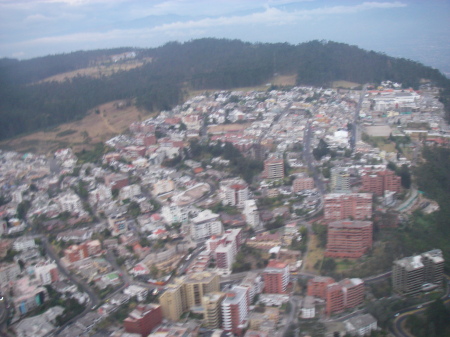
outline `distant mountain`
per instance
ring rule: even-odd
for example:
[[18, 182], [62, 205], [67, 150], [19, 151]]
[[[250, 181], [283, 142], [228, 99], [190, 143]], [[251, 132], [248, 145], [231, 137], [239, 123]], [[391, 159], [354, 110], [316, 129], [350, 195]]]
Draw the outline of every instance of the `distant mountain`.
[[[214, 39], [201, 39], [183, 43], [172, 42], [158, 48], [144, 49], [122, 48], [107, 50], [84, 51], [43, 57], [21, 61], [10, 59], [0, 59], [0, 139], [5, 139], [25, 132], [29, 132], [82, 118], [88, 110], [100, 104], [117, 99], [135, 98], [138, 105], [150, 111], [168, 109], [181, 102], [184, 89], [225, 89], [265, 84], [276, 74], [297, 74], [298, 84], [321, 86], [328, 86], [332, 81], [345, 80], [360, 83], [378, 83], [383, 80], [401, 82], [405, 86], [417, 88], [421, 80], [426, 79], [445, 89], [441, 100], [450, 106], [450, 80], [436, 70], [413, 61], [391, 57], [345, 44], [325, 41], [313, 41], [296, 45], [284, 43], [268, 44], [252, 44], [236, 40]], [[147, 62], [141, 67], [98, 78], [79, 76], [63, 82], [35, 83], [53, 75], [111, 61], [110, 56], [134, 50], [137, 59], [152, 58], [153, 62]]]

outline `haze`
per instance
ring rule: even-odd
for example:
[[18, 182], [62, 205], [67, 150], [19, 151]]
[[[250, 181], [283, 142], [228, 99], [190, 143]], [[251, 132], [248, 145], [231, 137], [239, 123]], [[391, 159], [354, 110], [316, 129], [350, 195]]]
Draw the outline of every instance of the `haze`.
[[383, 52], [391, 56], [408, 58], [439, 69], [446, 74], [450, 74], [450, 1], [376, 1], [368, 2], [352, 0], [343, 1], [321, 0], [313, 1], [261, 0], [216, 0], [212, 1], [200, 0], [138, 1], [108, 0], [0, 0], [0, 57], [10, 57], [24, 59], [52, 54], [83, 50], [129, 46], [134, 47], [157, 47], [169, 41], [184, 41], [206, 37], [237, 39], [252, 42], [286, 42], [295, 44], [315, 39], [325, 39], [357, 45], [365, 49]]

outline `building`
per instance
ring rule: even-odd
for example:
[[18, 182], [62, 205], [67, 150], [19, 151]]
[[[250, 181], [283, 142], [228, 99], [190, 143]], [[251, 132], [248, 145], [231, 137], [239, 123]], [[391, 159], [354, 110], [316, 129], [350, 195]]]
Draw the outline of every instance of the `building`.
[[201, 306], [203, 296], [209, 293], [216, 292], [220, 291], [220, 278], [218, 274], [209, 272], [201, 272], [197, 273], [193, 273], [188, 275], [184, 278], [183, 283], [184, 292], [186, 300], [186, 307], [191, 308], [197, 306]]
[[326, 293], [328, 285], [335, 283], [335, 281], [333, 278], [329, 277], [320, 276], [316, 276], [308, 281], [307, 288], [307, 295], [310, 296], [317, 297], [322, 299], [326, 299]]
[[377, 196], [383, 196], [386, 191], [401, 192], [401, 177], [397, 176], [394, 171], [388, 170], [382, 170], [384, 171], [369, 172], [365, 173], [362, 177], [362, 191], [367, 192], [373, 193]]
[[119, 199], [122, 200], [131, 199], [136, 196], [140, 194], [141, 194], [141, 189], [140, 185], [136, 184], [132, 184], [132, 185], [125, 186], [120, 190], [119, 195]]
[[337, 283], [333, 283], [327, 286], [326, 295], [326, 315], [330, 315], [334, 313], [338, 313], [343, 312], [345, 308], [344, 303], [344, 293], [343, 293], [341, 285]]
[[373, 226], [371, 221], [333, 221], [328, 226], [326, 256], [330, 257], [345, 258], [359, 258], [367, 252], [372, 246], [372, 236]]
[[324, 218], [326, 221], [341, 220], [352, 218], [356, 220], [363, 220], [372, 216], [372, 194], [368, 193], [351, 193], [347, 194], [339, 193], [326, 194], [324, 198]]
[[64, 254], [67, 260], [71, 263], [84, 259], [91, 256], [99, 254], [101, 251], [101, 244], [99, 240], [91, 240], [85, 242], [78, 245], [72, 245], [68, 247], [68, 248], [64, 250]]
[[178, 321], [180, 317], [187, 308], [186, 302], [184, 294], [184, 290], [181, 282], [175, 282], [177, 283], [167, 285], [165, 290], [159, 298], [159, 303], [161, 306], [163, 317], [172, 321]]
[[264, 293], [271, 293], [282, 294], [286, 293], [287, 286], [289, 282], [290, 275], [289, 268], [287, 264], [281, 261], [277, 260], [270, 260], [268, 264], [263, 273], [264, 285]]
[[40, 280], [42, 285], [48, 285], [54, 282], [60, 281], [59, 280], [59, 274], [57, 265], [53, 262], [47, 261], [45, 262], [41, 262], [37, 264], [36, 265], [34, 269], [36, 278]]
[[264, 282], [262, 278], [262, 276], [257, 273], [253, 272], [248, 272], [246, 277], [241, 282], [240, 286], [248, 289], [249, 301], [252, 304], [256, 296], [262, 293], [264, 289]]
[[188, 221], [189, 217], [189, 213], [188, 208], [184, 207], [177, 206], [177, 205], [173, 203], [168, 206], [163, 206], [161, 210], [161, 214], [164, 218], [166, 222], [170, 224], [177, 223], [185, 223]]
[[117, 189], [119, 190], [125, 186], [127, 186], [129, 183], [128, 177], [124, 174], [112, 173], [112, 174], [105, 176], [105, 184], [108, 188], [109, 186], [111, 190]]
[[2, 286], [6, 285], [11, 281], [15, 281], [20, 274], [21, 273], [20, 266], [16, 263], [8, 263], [10, 264], [3, 263], [5, 264], [0, 264], [0, 286]]
[[109, 227], [111, 231], [111, 235], [116, 236], [126, 233], [128, 229], [127, 222], [127, 220], [125, 216], [125, 213], [118, 212], [118, 213], [113, 214], [108, 217], [108, 221]]
[[240, 208], [244, 207], [244, 203], [249, 197], [249, 190], [248, 186], [245, 182], [240, 179], [233, 178], [235, 179], [229, 179], [221, 181], [219, 194], [223, 204], [233, 206], [240, 207]]
[[36, 246], [34, 238], [25, 236], [23, 236], [16, 239], [13, 244], [13, 249], [16, 251], [22, 251], [34, 248], [36, 248]]
[[364, 299], [364, 283], [361, 279], [355, 278], [350, 279], [344, 279], [338, 283], [334, 283], [327, 285], [326, 292], [326, 311], [327, 315], [343, 312], [344, 310], [353, 308], [363, 303]]
[[245, 217], [247, 223], [252, 227], [256, 227], [260, 225], [260, 216], [256, 203], [254, 199], [249, 199], [251, 200], [246, 200], [244, 203], [244, 207], [243, 214]]
[[349, 193], [351, 192], [350, 185], [350, 175], [346, 169], [339, 167], [335, 167], [331, 169], [331, 182], [330, 186], [333, 193]]
[[192, 219], [191, 227], [192, 229], [191, 233], [193, 239], [198, 241], [204, 239], [211, 237], [213, 235], [219, 235], [223, 233], [223, 228], [222, 224], [220, 220], [220, 215], [214, 213], [210, 210], [207, 209], [199, 213], [196, 217]]
[[303, 301], [302, 307], [301, 310], [301, 318], [303, 319], [307, 319], [314, 318], [315, 316], [315, 300], [313, 296], [306, 296]]
[[162, 313], [161, 306], [154, 304], [139, 304], [129, 315], [123, 322], [124, 327], [126, 332], [139, 334], [143, 337], [147, 337], [152, 331], [156, 327], [161, 324], [163, 318]]
[[363, 314], [365, 315], [360, 315], [352, 317], [344, 322], [345, 328], [347, 332], [352, 335], [362, 337], [370, 335], [371, 331], [374, 331], [378, 329], [377, 322], [373, 316], [369, 314]]
[[80, 200], [79, 196], [74, 193], [67, 192], [59, 196], [56, 201], [60, 208], [62, 212], [79, 213], [83, 210], [81, 198]]
[[279, 159], [274, 157], [271, 157], [264, 161], [264, 166], [263, 177], [267, 179], [283, 179], [284, 177], [284, 163], [283, 159]]
[[215, 292], [213, 293], [207, 294], [202, 297], [202, 305], [204, 312], [204, 323], [207, 328], [212, 329], [216, 329], [220, 328], [222, 324], [221, 313], [221, 305], [224, 298], [226, 294], [219, 292]]
[[306, 190], [310, 190], [314, 188], [314, 179], [311, 177], [297, 177], [293, 182], [292, 188], [294, 193], [302, 192], [302, 191]]
[[440, 250], [436, 249], [419, 255], [407, 257], [394, 261], [392, 272], [393, 291], [401, 295], [407, 295], [416, 294], [421, 291], [425, 291], [442, 285], [444, 259]]
[[216, 267], [223, 273], [229, 273], [231, 269], [236, 255], [242, 243], [242, 233], [241, 229], [228, 229], [224, 234], [224, 235], [218, 238], [213, 235], [206, 243], [207, 251], [211, 251], [215, 258], [216, 262]]
[[227, 292], [224, 299], [221, 304], [222, 318], [222, 327], [224, 331], [232, 333], [236, 335], [241, 335], [243, 331], [246, 326], [248, 318], [249, 308], [247, 289], [239, 286], [234, 286], [231, 291]]

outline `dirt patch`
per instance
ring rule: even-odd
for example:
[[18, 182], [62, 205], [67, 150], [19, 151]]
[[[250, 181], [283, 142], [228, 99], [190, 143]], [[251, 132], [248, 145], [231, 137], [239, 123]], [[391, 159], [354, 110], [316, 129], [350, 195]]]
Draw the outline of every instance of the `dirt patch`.
[[341, 80], [340, 81], [336, 81], [332, 82], [332, 87], [335, 88], [341, 88], [352, 89], [357, 87], [361, 85], [361, 84], [354, 82], [347, 81]]
[[208, 128], [208, 133], [217, 134], [229, 132], [236, 132], [244, 130], [252, 124], [250, 123], [240, 123], [238, 124], [228, 124], [212, 126]]
[[273, 85], [286, 86], [294, 86], [296, 85], [297, 75], [278, 75], [274, 77], [271, 82]]
[[75, 152], [85, 149], [90, 149], [92, 145], [99, 142], [103, 142], [116, 135], [125, 131], [132, 122], [145, 118], [148, 112], [137, 108], [133, 105], [123, 101], [115, 101], [103, 104], [91, 110], [82, 120], [64, 124], [52, 129], [35, 133], [10, 140], [1, 142], [0, 147], [20, 152], [33, 152], [46, 154], [62, 147], [72, 147]]
[[373, 126], [366, 126], [365, 129], [365, 133], [372, 137], [389, 137], [389, 136], [392, 132], [392, 130], [389, 125], [377, 125]]
[[136, 68], [140, 67], [146, 62], [138, 61], [132, 61], [125, 63], [114, 64], [108, 65], [101, 65], [93, 67], [84, 68], [73, 71], [63, 73], [52, 76], [42, 80], [37, 83], [48, 82], [53, 82], [51, 81], [62, 82], [68, 80], [77, 76], [86, 76], [93, 77], [97, 78], [103, 76], [110, 76], [114, 73], [121, 71], [127, 71]]
[[324, 255], [324, 249], [318, 247], [319, 242], [318, 241], [316, 235], [312, 234], [309, 234], [308, 245], [308, 252], [306, 257], [304, 260], [304, 267], [306, 271], [312, 272], [316, 272], [318, 271], [314, 269], [314, 265], [315, 265], [317, 261], [321, 261], [323, 259]]

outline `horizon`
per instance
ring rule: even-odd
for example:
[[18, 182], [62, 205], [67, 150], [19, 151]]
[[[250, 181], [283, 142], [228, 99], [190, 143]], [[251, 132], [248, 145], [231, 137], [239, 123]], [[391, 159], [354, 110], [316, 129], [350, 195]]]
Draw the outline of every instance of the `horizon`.
[[257, 0], [253, 1], [217, 0], [213, 5], [205, 0], [154, 0], [150, 1], [98, 0], [0, 0], [0, 57], [14, 58], [22, 60], [83, 50], [126, 48], [155, 48], [174, 41], [182, 43], [202, 38], [235, 39], [252, 43], [287, 43], [295, 45], [313, 40], [326, 40], [355, 45], [363, 49], [412, 60], [437, 69], [448, 76], [450, 72], [450, 21], [447, 16], [450, 11], [450, 1], [427, 1], [411, 0], [405, 1], [315, 0]]

